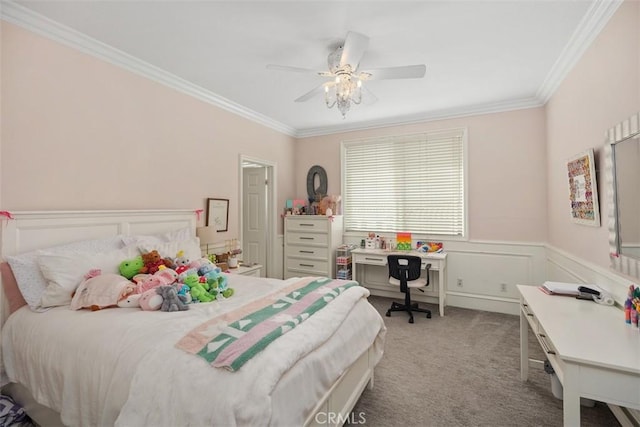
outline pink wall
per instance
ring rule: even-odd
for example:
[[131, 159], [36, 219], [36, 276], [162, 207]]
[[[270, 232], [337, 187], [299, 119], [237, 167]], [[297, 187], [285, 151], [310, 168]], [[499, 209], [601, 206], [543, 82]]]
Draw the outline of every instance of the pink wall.
[[[640, 2], [628, 1], [622, 4], [606, 26], [563, 82], [547, 104], [547, 125], [548, 239], [550, 244], [576, 256], [604, 267], [609, 265], [607, 217], [608, 210], [607, 191], [604, 187], [603, 159], [604, 134], [606, 130], [640, 110]], [[566, 159], [591, 147], [596, 151], [596, 162], [601, 218], [601, 227], [592, 227], [575, 224], [570, 221], [566, 172]]]
[[408, 125], [306, 138], [299, 140], [296, 153], [296, 194], [300, 197], [306, 197], [306, 175], [310, 167], [317, 164], [325, 168], [328, 176], [328, 194], [341, 194], [340, 149], [341, 141], [366, 137], [405, 134], [461, 127], [468, 128], [469, 237], [474, 240], [546, 242], [546, 183], [545, 114], [543, 108], [529, 109]]
[[115, 66], [10, 24], [2, 22], [2, 116], [0, 172], [0, 207], [4, 210], [204, 208], [206, 197], [230, 198], [229, 231], [227, 238], [238, 236], [238, 199], [239, 155], [243, 154], [277, 163], [279, 206], [294, 195], [294, 138], [285, 135]]
[[[293, 140], [292, 138], [107, 63], [7, 23], [2, 23], [0, 170], [0, 210], [53, 209], [108, 209], [182, 207], [204, 208], [206, 197], [231, 198], [229, 238], [237, 234], [238, 154], [245, 154], [278, 163], [279, 205], [283, 207], [285, 198], [306, 197], [306, 171], [316, 163], [327, 169], [330, 194], [340, 194], [340, 141], [350, 139], [462, 127], [468, 128], [469, 154], [469, 237], [474, 240], [544, 242], [601, 265], [608, 266], [607, 227], [593, 228], [570, 223], [565, 168], [566, 159], [587, 148], [595, 148], [600, 170], [604, 130], [640, 109], [640, 2], [628, 1], [621, 7], [550, 100], [546, 107]], [[598, 172], [601, 212], [605, 225], [607, 208], [602, 176]]]

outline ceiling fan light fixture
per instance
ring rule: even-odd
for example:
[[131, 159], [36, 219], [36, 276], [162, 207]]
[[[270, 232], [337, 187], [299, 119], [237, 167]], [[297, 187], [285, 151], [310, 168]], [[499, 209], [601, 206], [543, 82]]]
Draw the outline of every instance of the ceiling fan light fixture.
[[362, 97], [362, 93], [361, 89], [362, 85], [362, 81], [350, 72], [340, 72], [335, 79], [335, 84], [331, 85], [325, 85], [325, 102], [328, 108], [333, 108], [336, 104], [344, 119], [352, 103], [357, 105], [361, 103]]
[[[424, 78], [426, 67], [422, 64], [371, 69], [367, 71], [360, 71], [360, 62], [368, 46], [369, 38], [365, 35], [353, 32], [348, 32], [344, 44], [336, 49], [328, 55], [328, 71], [316, 71], [304, 68], [276, 65], [266, 65], [270, 69], [309, 73], [322, 77], [332, 78], [333, 80], [324, 83], [295, 99], [295, 102], [304, 102], [321, 93], [324, 88], [326, 106], [330, 109], [337, 105], [344, 119], [352, 104], [359, 105], [362, 101], [362, 90], [363, 81], [390, 79], [403, 79]], [[365, 104], [370, 105], [377, 101], [377, 98], [366, 88]]]

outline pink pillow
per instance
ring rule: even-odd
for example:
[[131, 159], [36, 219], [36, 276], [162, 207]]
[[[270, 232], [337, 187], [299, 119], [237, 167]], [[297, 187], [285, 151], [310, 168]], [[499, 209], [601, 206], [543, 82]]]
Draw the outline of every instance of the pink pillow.
[[115, 307], [119, 301], [134, 292], [136, 285], [132, 282], [122, 276], [116, 274], [108, 273], [99, 275], [84, 280], [77, 288], [70, 304], [71, 309], [76, 310], [87, 308], [94, 310], [110, 307]]
[[11, 269], [10, 265], [6, 262], [0, 262], [0, 270], [5, 296], [7, 298], [9, 306], [9, 314], [11, 314], [23, 306], [27, 304], [18, 287], [16, 279]]

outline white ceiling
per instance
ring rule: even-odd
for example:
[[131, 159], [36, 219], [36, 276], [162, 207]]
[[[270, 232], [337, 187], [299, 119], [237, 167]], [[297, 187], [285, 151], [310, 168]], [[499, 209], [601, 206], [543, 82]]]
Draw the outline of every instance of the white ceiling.
[[[3, 19], [26, 26], [39, 27], [39, 31], [129, 68], [157, 79], [274, 128], [296, 136], [304, 136], [377, 126], [543, 105], [561, 80], [618, 6], [618, 0], [498, 1], [299, 1], [29, 1], [3, 2]], [[354, 106], [344, 120], [337, 109], [327, 110], [322, 95], [300, 104], [292, 101], [326, 80], [311, 74], [292, 73], [265, 69], [267, 63], [323, 70], [327, 69], [326, 56], [342, 42], [348, 31], [357, 31], [370, 37], [369, 47], [359, 69], [426, 64], [427, 71], [424, 79], [368, 81], [365, 85], [379, 98], [375, 104]], [[41, 14], [66, 27], [42, 19]]]

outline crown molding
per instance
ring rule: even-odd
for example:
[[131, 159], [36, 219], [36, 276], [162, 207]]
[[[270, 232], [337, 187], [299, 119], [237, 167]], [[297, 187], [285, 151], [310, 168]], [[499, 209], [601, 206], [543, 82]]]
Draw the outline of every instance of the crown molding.
[[607, 23], [624, 0], [597, 0], [592, 4], [567, 43], [537, 92], [536, 96], [544, 105], [548, 101], [564, 79], [573, 68]]
[[439, 120], [453, 119], [463, 117], [504, 112], [524, 109], [540, 107], [545, 104], [536, 98], [525, 98], [527, 99], [511, 100], [463, 107], [450, 109], [433, 111], [426, 113], [407, 116], [386, 118], [374, 121], [355, 123], [351, 125], [340, 125], [336, 126], [301, 129], [296, 133], [296, 138], [302, 138], [347, 132], [367, 130], [386, 127], [416, 124]]
[[0, 4], [0, 19], [22, 27], [33, 32], [98, 58], [230, 112], [289, 136], [300, 138], [394, 126], [407, 125], [438, 120], [443, 120], [475, 115], [488, 114], [544, 106], [563, 80], [580, 58], [624, 0], [598, 0], [592, 5], [565, 47], [537, 92], [534, 98], [505, 101], [429, 112], [407, 116], [386, 118], [380, 120], [341, 125], [301, 129], [297, 129], [252, 110], [223, 97], [106, 44], [34, 12], [10, 0], [3, 0]]
[[0, 9], [0, 15], [1, 19], [58, 42], [147, 78], [205, 102], [287, 135], [296, 137], [296, 129], [247, 108], [166, 71], [152, 65], [135, 57], [34, 12], [27, 8], [10, 1], [3, 0]]

